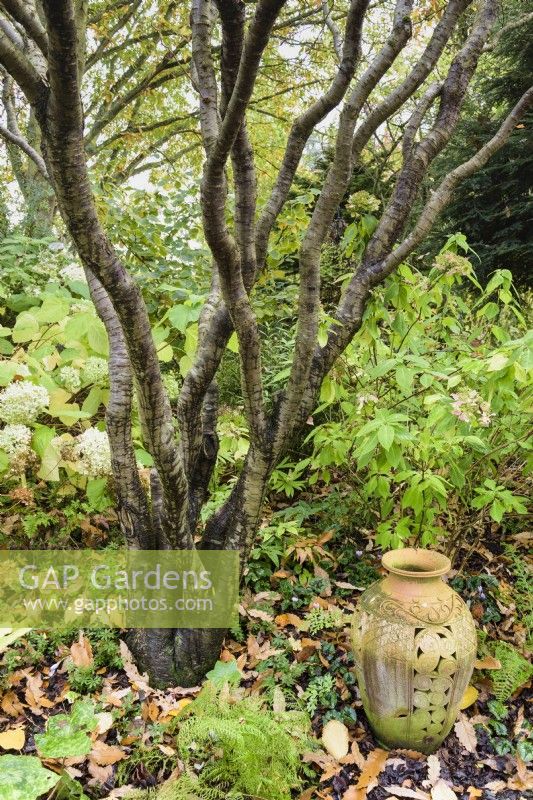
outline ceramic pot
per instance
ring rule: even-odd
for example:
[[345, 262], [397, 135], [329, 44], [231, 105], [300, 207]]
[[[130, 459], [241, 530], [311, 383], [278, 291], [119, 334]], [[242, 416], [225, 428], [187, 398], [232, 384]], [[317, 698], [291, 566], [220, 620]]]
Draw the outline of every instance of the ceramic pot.
[[431, 550], [407, 548], [388, 552], [383, 556], [382, 563], [387, 572], [386, 576], [372, 585], [362, 595], [353, 619], [352, 638], [358, 682], [366, 715], [380, 743], [389, 748], [410, 748], [426, 753], [434, 752], [449, 732], [456, 718], [461, 700], [470, 679], [476, 654], [476, 632], [469, 609], [459, 596], [441, 579], [452, 567], [447, 557]]

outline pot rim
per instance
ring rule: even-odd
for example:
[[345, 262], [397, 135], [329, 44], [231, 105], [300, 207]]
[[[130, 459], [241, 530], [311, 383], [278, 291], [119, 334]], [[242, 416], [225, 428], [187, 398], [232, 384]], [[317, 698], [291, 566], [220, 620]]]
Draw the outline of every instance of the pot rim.
[[443, 554], [433, 550], [421, 548], [402, 548], [389, 551], [382, 556], [382, 565], [389, 573], [415, 579], [422, 579], [438, 577], [448, 573], [451, 568], [451, 560]]

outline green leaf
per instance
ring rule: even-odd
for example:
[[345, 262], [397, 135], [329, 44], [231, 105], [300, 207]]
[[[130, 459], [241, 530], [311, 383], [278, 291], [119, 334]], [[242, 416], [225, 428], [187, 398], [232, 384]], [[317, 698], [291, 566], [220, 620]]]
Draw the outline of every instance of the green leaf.
[[30, 341], [38, 337], [40, 328], [39, 323], [34, 314], [26, 311], [24, 311], [18, 315], [13, 331], [12, 336], [13, 342], [18, 343], [22, 343]]
[[508, 365], [509, 361], [508, 357], [501, 353], [495, 353], [490, 359], [488, 363], [487, 370], [489, 372], [493, 372], [498, 371], [502, 369]]
[[70, 303], [60, 296], [46, 296], [41, 307], [33, 312], [36, 319], [42, 324], [48, 324], [60, 322], [68, 316], [70, 308]]
[[106, 356], [108, 355], [108, 340], [104, 325], [101, 321], [93, 317], [93, 322], [87, 333], [87, 339], [92, 350], [99, 355]]
[[0, 450], [0, 473], [4, 472], [9, 466], [9, 458], [6, 453], [2, 450]]
[[111, 502], [109, 498], [106, 494], [107, 482], [107, 478], [103, 477], [99, 478], [88, 480], [86, 490], [87, 497], [92, 508], [97, 511], [103, 511], [111, 505]]
[[39, 457], [42, 459], [47, 448], [51, 441], [56, 435], [56, 429], [43, 425], [37, 425], [32, 436], [32, 447]]
[[0, 759], [0, 795], [3, 800], [35, 800], [51, 790], [60, 780], [60, 776], [49, 770], [44, 768], [38, 758], [30, 756], [10, 755], [2, 755]]
[[206, 674], [206, 678], [212, 682], [216, 686], [221, 687], [227, 683], [231, 685], [238, 685], [242, 678], [242, 674], [238, 667], [235, 659], [226, 662], [222, 661], [217, 661], [214, 668]]
[[94, 713], [94, 705], [89, 701], [79, 701], [74, 704], [71, 714], [59, 714], [49, 718], [47, 724], [45, 733], [35, 735], [35, 744], [40, 755], [45, 758], [66, 758], [86, 755], [92, 750], [92, 742], [88, 734], [97, 727], [98, 721]]
[[234, 353], [238, 353], [238, 340], [237, 335], [234, 331], [230, 337], [228, 341], [227, 347], [230, 351]]
[[390, 425], [384, 424], [378, 428], [377, 434], [378, 440], [385, 450], [389, 450], [394, 440], [395, 434], [394, 428]]
[[92, 416], [96, 413], [102, 401], [104, 392], [100, 386], [93, 386], [89, 392], [82, 405], [82, 411]]
[[191, 309], [190, 307], [183, 305], [175, 305], [168, 313], [167, 317], [173, 327], [179, 330], [180, 332], [185, 333], [188, 322], [192, 320]]

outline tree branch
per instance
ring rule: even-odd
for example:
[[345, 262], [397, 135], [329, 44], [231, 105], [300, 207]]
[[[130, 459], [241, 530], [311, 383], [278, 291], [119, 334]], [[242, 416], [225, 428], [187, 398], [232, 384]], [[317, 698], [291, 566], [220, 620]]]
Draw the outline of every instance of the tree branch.
[[23, 0], [1, 0], [1, 4], [14, 20], [20, 24], [37, 45], [46, 57], [48, 49], [48, 42], [46, 32], [40, 21], [36, 8], [30, 3]]
[[49, 41], [50, 100], [45, 109], [36, 109], [43, 136], [47, 166], [53, 181], [61, 211], [84, 265], [96, 275], [108, 293], [120, 321], [127, 345], [130, 361], [136, 377], [140, 412], [144, 430], [147, 435], [147, 447], [153, 457], [163, 488], [169, 539], [175, 547], [192, 546], [192, 537], [187, 528], [187, 482], [177, 446], [169, 401], [163, 386], [157, 354], [145, 305], [139, 288], [124, 267], [104, 232], [98, 219], [86, 166], [82, 131], [83, 119], [79, 89], [77, 35], [74, 11], [71, 0], [43, 0]]
[[24, 138], [13, 133], [0, 123], [0, 136], [8, 142], [17, 146], [21, 150], [34, 162], [42, 176], [48, 180], [49, 178], [44, 160], [42, 157]]
[[41, 104], [45, 101], [47, 90], [46, 84], [41, 76], [26, 56], [13, 42], [4, 30], [0, 27], [0, 62], [11, 76], [14, 78], [26, 96], [29, 102], [34, 105]]

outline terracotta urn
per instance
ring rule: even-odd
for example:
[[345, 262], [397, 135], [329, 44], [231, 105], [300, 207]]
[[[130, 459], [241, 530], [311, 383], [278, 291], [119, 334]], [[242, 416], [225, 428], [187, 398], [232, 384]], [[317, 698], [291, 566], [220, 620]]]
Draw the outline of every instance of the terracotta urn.
[[459, 596], [441, 578], [452, 568], [449, 559], [440, 553], [425, 549], [406, 548], [388, 552], [383, 556], [382, 563], [387, 572], [386, 576], [373, 584], [362, 595], [353, 619], [352, 638], [358, 682], [365, 712], [375, 734], [382, 745], [389, 748], [410, 748], [426, 753], [435, 752], [454, 724], [461, 700], [470, 679], [476, 654], [476, 632], [469, 609]]

